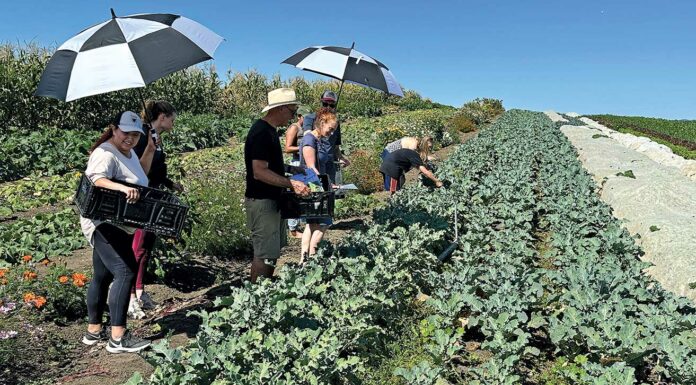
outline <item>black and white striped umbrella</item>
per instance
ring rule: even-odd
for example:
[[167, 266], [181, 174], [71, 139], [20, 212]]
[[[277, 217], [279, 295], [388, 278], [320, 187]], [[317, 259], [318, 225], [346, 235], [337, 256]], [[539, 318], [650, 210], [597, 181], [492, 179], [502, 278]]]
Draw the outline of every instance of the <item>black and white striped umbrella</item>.
[[223, 38], [193, 20], [178, 15], [168, 14], [140, 14], [121, 17], [116, 17], [112, 9], [112, 19], [86, 29], [61, 45], [51, 58], [41, 78], [36, 95], [51, 97], [66, 101], [122, 89], [141, 87], [171, 73], [212, 58]]
[[362, 85], [394, 95], [403, 96], [403, 92], [395, 77], [385, 65], [377, 60], [354, 49], [334, 46], [314, 46], [303, 49], [282, 62], [283, 63], [293, 65], [298, 68], [328, 76], [343, 81]]

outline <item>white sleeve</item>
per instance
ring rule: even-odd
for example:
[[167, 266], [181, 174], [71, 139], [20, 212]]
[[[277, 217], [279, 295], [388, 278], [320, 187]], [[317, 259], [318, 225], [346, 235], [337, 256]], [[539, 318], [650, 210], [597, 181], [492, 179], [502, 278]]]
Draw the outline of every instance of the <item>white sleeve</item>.
[[106, 151], [99, 149], [95, 149], [95, 150], [90, 157], [88, 163], [85, 173], [93, 183], [102, 178], [112, 179], [117, 173], [118, 161], [114, 155]]

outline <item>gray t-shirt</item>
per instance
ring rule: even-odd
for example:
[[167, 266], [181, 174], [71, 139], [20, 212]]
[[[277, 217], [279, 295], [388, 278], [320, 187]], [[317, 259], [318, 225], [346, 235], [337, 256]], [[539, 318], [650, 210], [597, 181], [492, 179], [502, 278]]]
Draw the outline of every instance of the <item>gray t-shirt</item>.
[[390, 153], [391, 153], [397, 150], [402, 149], [402, 139], [398, 139], [398, 140], [392, 142], [388, 144], [387, 143], [386, 150]]
[[[131, 150], [130, 159], [124, 155], [109, 142], [105, 142], [95, 149], [90, 156], [85, 174], [93, 183], [102, 178], [122, 181], [143, 186], [148, 186], [148, 178], [140, 164], [139, 159], [135, 152]], [[91, 245], [93, 245], [93, 234], [97, 226], [104, 222], [80, 217], [81, 226], [83, 233]], [[134, 233], [136, 229], [131, 227], [123, 226], [118, 227], [130, 234]]]

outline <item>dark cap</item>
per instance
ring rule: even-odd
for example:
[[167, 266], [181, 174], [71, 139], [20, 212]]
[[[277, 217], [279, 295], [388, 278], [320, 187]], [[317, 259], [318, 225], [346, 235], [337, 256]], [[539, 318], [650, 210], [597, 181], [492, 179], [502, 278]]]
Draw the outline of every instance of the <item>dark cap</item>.
[[321, 99], [323, 101], [330, 101], [335, 102], [337, 99], [336, 93], [332, 92], [334, 91], [327, 90], [322, 94]]

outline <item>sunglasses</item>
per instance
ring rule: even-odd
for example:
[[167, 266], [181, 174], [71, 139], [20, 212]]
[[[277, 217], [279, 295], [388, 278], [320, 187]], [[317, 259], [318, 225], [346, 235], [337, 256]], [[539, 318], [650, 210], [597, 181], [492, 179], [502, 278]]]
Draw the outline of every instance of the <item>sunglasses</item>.
[[335, 108], [336, 106], [336, 104], [334, 103], [322, 102], [322, 106], [324, 107], [328, 107]]
[[294, 108], [286, 107], [292, 114], [293, 118], [295, 116], [297, 116], [298, 108], [292, 109]]

